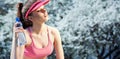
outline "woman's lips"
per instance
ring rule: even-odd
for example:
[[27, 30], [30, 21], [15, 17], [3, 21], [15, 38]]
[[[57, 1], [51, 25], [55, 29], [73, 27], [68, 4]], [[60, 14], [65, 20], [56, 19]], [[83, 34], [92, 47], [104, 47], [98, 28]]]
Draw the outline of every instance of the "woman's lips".
[[47, 15], [44, 15], [44, 17], [47, 17]]
[[46, 16], [45, 16], [43, 17], [48, 17]]

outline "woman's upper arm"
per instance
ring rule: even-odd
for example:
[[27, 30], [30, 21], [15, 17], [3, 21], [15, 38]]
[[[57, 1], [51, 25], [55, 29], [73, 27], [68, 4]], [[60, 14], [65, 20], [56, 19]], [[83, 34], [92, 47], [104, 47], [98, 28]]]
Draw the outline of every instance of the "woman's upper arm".
[[56, 29], [54, 29], [54, 45], [56, 54], [56, 58], [59, 59], [64, 59], [64, 54], [62, 44], [60, 34], [58, 30]]

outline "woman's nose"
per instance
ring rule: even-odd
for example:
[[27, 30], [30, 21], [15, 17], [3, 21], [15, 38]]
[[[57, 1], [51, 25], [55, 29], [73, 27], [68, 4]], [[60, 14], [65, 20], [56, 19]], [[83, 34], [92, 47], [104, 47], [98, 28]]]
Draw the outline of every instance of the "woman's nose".
[[42, 9], [41, 12], [44, 13], [46, 12], [46, 9]]

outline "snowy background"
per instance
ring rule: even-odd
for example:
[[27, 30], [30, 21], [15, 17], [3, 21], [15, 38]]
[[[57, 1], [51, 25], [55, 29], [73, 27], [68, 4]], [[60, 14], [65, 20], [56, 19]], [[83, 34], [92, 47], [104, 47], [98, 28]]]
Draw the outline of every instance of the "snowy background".
[[[120, 59], [120, 0], [51, 0], [51, 1], [46, 7], [48, 11], [49, 15], [49, 21], [46, 23], [49, 25], [58, 28], [61, 34], [64, 51], [65, 55], [65, 59]], [[25, 0], [0, 0], [0, 59], [9, 59], [10, 51], [11, 47], [12, 35], [12, 28], [15, 21], [16, 13], [16, 9], [15, 5], [19, 2], [22, 1], [24, 4]], [[52, 54], [52, 55], [47, 58], [49, 59], [55, 59], [55, 53]]]

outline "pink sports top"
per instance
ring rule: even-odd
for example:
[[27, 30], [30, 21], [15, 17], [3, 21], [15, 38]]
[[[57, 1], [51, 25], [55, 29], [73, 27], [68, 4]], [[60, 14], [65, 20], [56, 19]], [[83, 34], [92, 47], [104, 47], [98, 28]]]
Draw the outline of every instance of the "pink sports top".
[[51, 41], [49, 36], [49, 32], [47, 28], [47, 30], [48, 34], [47, 32], [48, 38], [48, 45], [46, 47], [42, 48], [37, 48], [35, 45], [32, 37], [30, 27], [28, 30], [30, 34], [30, 39], [31, 37], [32, 43], [29, 45], [31, 46], [25, 47], [24, 55], [31, 58], [38, 58], [50, 55], [52, 53], [53, 49], [53, 45]]

